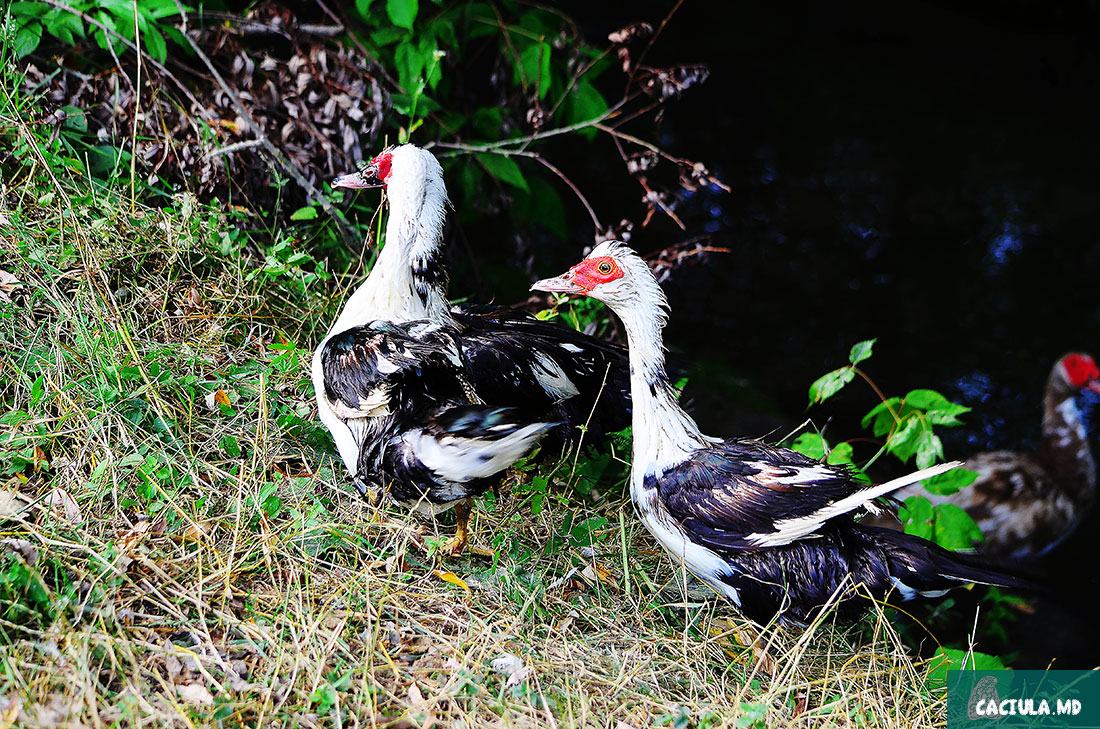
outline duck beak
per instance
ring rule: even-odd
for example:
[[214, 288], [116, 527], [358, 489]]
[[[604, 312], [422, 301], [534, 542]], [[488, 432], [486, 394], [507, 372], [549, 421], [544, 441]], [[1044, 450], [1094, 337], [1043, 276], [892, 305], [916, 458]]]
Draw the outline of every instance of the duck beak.
[[332, 180], [331, 184], [332, 188], [361, 189], [381, 187], [385, 187], [385, 183], [377, 176], [378, 171], [376, 165], [372, 164], [357, 172], [339, 176]]
[[561, 276], [541, 280], [536, 282], [531, 286], [531, 290], [535, 290], [551, 292], [588, 295], [588, 291], [577, 283], [572, 272], [569, 272]]

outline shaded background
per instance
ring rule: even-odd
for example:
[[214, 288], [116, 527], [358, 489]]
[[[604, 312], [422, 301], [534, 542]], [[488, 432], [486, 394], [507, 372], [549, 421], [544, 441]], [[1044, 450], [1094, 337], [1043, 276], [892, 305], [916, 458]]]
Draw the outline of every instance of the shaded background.
[[[682, 232], [664, 218], [635, 231], [631, 243], [644, 253], [705, 232], [733, 252], [678, 270], [666, 285], [673, 309], [666, 341], [693, 366], [686, 397], [704, 429], [715, 434], [778, 437], [810, 416], [832, 442], [865, 435], [858, 419], [879, 400], [858, 380], [827, 404], [806, 411], [808, 385], [824, 372], [846, 363], [848, 350], [857, 340], [878, 337], [874, 356], [863, 367], [888, 396], [927, 386], [973, 408], [964, 427], [942, 431], [948, 458], [994, 449], [1030, 449], [1038, 441], [1043, 387], [1052, 364], [1069, 349], [1098, 353], [1100, 186], [1100, 105], [1099, 12], [1094, 4], [978, 3], [961, 9], [947, 3], [783, 2], [766, 4], [687, 2], [677, 11], [646, 60], [651, 64], [703, 62], [713, 71], [707, 83], [689, 90], [663, 116], [660, 139], [668, 152], [702, 161], [733, 189], [697, 193], [677, 211], [689, 228]], [[1095, 517], [1042, 566], [1056, 588], [1013, 633], [1020, 666], [1090, 667], [1100, 663], [1100, 642], [1092, 622], [1100, 590]], [[590, 225], [568, 245], [553, 244], [526, 256], [484, 247], [481, 230], [464, 231], [477, 241], [482, 286], [502, 301], [519, 300], [529, 279], [562, 272], [592, 242]], [[609, 185], [601, 153], [576, 140], [546, 150], [586, 191], [603, 222], [641, 216], [640, 188], [627, 181]], [[610, 3], [558, 3], [580, 22], [593, 43], [632, 21], [660, 22], [671, 6], [668, 2]], [[870, 457], [876, 446], [855, 443], [857, 457]], [[894, 466], [885, 458], [874, 475]]]

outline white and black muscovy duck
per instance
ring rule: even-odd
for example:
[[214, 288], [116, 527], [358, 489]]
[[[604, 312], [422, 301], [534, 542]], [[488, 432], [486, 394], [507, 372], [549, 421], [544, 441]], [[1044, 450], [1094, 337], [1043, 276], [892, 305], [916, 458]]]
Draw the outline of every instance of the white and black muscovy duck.
[[1093, 443], [1099, 435], [1096, 420], [1100, 410], [1100, 370], [1091, 355], [1073, 352], [1062, 356], [1051, 369], [1044, 394], [1041, 439], [1035, 452], [994, 451], [977, 454], [967, 459], [962, 466], [977, 473], [979, 477], [971, 484], [950, 495], [931, 494], [916, 486], [900, 491], [896, 496], [922, 495], [935, 504], [953, 504], [963, 509], [975, 520], [986, 540], [980, 547], [982, 553], [1019, 558], [1046, 555], [1071, 534], [1093, 506], [1097, 483], [1097, 463]]
[[[537, 437], [548, 434], [558, 442], [577, 444], [586, 430], [594, 434], [620, 429], [629, 424], [629, 382], [624, 348], [504, 307], [451, 308], [446, 296], [447, 275], [442, 260], [443, 229], [448, 202], [440, 165], [431, 152], [409, 144], [384, 150], [361, 171], [335, 179], [332, 186], [350, 189], [385, 186], [390, 204], [385, 243], [364, 283], [356, 290], [314, 354], [312, 372], [320, 418], [333, 435], [343, 462], [361, 491], [388, 492], [401, 503], [434, 503], [433, 512], [454, 503], [465, 489], [471, 497], [484, 489], [489, 465], [498, 473], [531, 450]], [[448, 418], [438, 408], [464, 408], [462, 418]], [[466, 510], [459, 510], [459, 537], [465, 536]], [[409, 449], [412, 441], [432, 452], [430, 465], [424, 452]], [[434, 427], [432, 439], [421, 440], [414, 434]], [[452, 457], [446, 478], [438, 458]], [[397, 468], [396, 445], [401, 446], [405, 467]], [[460, 441], [465, 449], [459, 459], [454, 444]], [[436, 448], [446, 440], [451, 450]], [[454, 551], [465, 546], [456, 538]], [[505, 464], [504, 451], [514, 456]]]
[[[633, 404], [633, 460], [630, 479], [631, 497], [646, 527], [676, 561], [738, 606], [749, 617], [765, 623], [778, 613], [785, 619], [804, 622], [850, 581], [879, 598], [895, 590], [905, 599], [937, 595], [970, 582], [1006, 586], [1025, 586], [1025, 581], [999, 571], [980, 558], [951, 553], [921, 538], [857, 523], [855, 516], [878, 507], [873, 502], [912, 482], [955, 468], [957, 463], [939, 465], [878, 486], [858, 483], [845, 468], [820, 463], [794, 451], [746, 439], [720, 440], [703, 435], [678, 404], [665, 371], [662, 330], [667, 320], [667, 299], [645, 263], [623, 243], [610, 241], [599, 244], [586, 259], [562, 276], [537, 282], [533, 289], [591, 296], [607, 303], [621, 320], [628, 337]], [[841, 606], [848, 612], [858, 603], [845, 599]]]
[[431, 515], [455, 506], [459, 517], [455, 536], [446, 549], [456, 555], [468, 546], [469, 500], [496, 484], [491, 479], [533, 449], [539, 437], [558, 424], [551, 422], [532, 422], [515, 409], [480, 404], [462, 375], [461, 351], [450, 332], [428, 320], [396, 323], [377, 320], [328, 336], [314, 358], [314, 377], [324, 417], [338, 425], [330, 428], [343, 455], [355, 453], [355, 461], [347, 464], [361, 493], [384, 494], [418, 512]]

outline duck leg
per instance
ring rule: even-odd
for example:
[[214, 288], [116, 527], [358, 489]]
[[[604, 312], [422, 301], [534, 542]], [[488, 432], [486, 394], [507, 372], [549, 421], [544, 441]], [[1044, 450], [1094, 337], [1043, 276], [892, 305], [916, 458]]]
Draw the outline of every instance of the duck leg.
[[456, 533], [443, 549], [445, 556], [456, 557], [467, 551], [478, 556], [489, 557], [495, 556], [493, 551], [484, 547], [469, 544], [469, 521], [472, 499], [466, 498], [457, 502], [455, 506], [457, 518]]

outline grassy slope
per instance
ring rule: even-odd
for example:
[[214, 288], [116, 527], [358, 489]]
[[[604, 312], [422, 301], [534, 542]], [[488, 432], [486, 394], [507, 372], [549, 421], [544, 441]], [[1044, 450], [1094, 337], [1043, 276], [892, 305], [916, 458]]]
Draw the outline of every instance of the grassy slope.
[[[602, 483], [583, 497], [571, 487], [570, 468], [514, 473], [499, 503], [483, 502], [474, 520], [474, 539], [497, 549], [496, 563], [478, 558], [443, 563], [430, 547], [452, 529], [365, 506], [333, 464], [326, 434], [316, 421], [306, 369], [311, 346], [338, 306], [343, 290], [294, 266], [274, 265], [255, 245], [230, 235], [230, 222], [181, 198], [163, 210], [132, 203], [124, 187], [98, 191], [52, 162], [33, 129], [5, 117], [6, 135], [24, 145], [23, 165], [7, 170], [3, 189], [0, 318], [2, 389], [0, 393], [0, 515], [5, 516], [0, 537], [0, 726], [381, 726], [816, 726], [825, 721], [862, 726], [931, 726], [937, 710], [924, 687], [923, 670], [909, 662], [880, 614], [865, 637], [824, 623], [806, 631], [755, 629], [690, 583], [657, 550], [614, 483]], [[510, 673], [498, 658], [517, 655], [524, 668]]]

